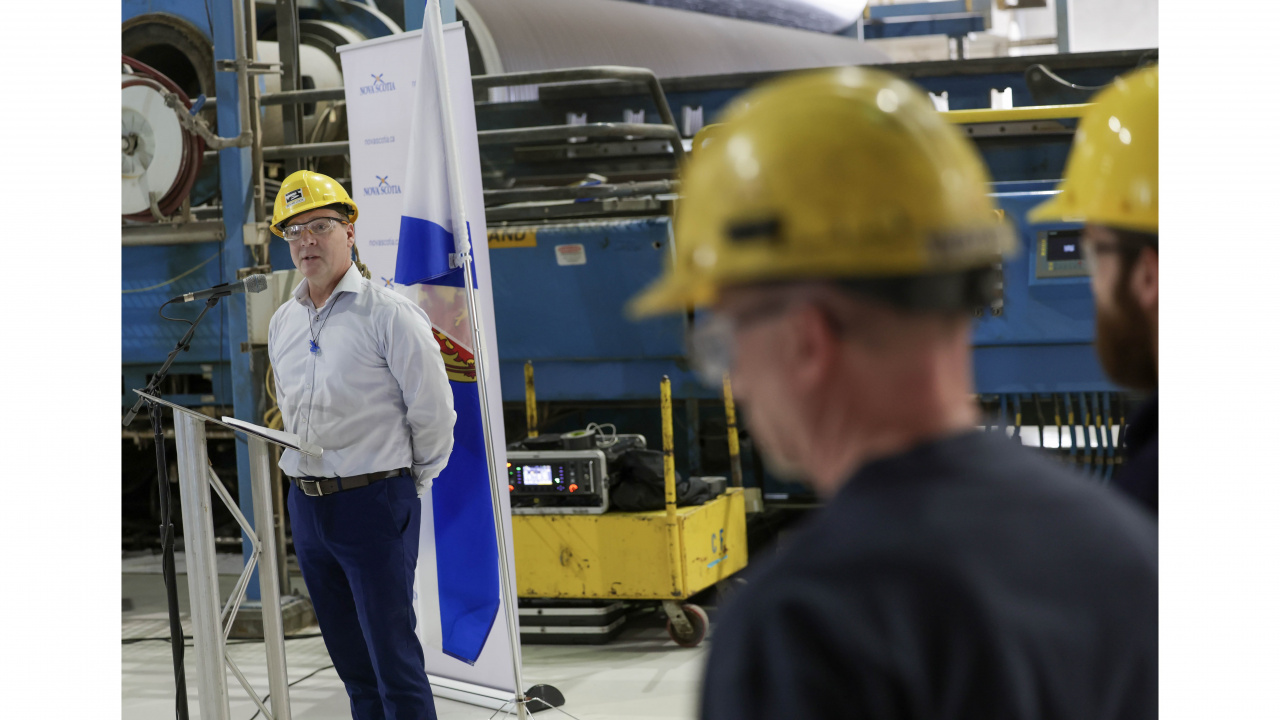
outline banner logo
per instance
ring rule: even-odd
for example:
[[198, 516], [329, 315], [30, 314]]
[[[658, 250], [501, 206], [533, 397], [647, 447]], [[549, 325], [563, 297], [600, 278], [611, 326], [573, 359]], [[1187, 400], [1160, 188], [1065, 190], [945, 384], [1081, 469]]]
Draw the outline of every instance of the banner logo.
[[363, 195], [367, 197], [385, 195], [397, 195], [402, 194], [401, 186], [389, 183], [389, 176], [380, 176], [374, 175], [377, 180], [377, 184], [373, 186], [366, 186], [362, 188]]
[[367, 95], [388, 92], [393, 92], [396, 88], [394, 82], [390, 81], [385, 81], [382, 74], [370, 74], [373, 81], [370, 85], [361, 86], [359, 89], [360, 95]]

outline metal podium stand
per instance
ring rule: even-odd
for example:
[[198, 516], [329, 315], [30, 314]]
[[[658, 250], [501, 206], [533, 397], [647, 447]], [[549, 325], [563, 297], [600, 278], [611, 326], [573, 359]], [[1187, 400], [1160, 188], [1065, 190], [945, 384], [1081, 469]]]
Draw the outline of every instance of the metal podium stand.
[[[207, 720], [230, 720], [226, 669], [230, 669], [268, 720], [291, 720], [275, 538], [271, 531], [273, 520], [268, 444], [272, 443], [320, 458], [322, 449], [293, 435], [242, 422], [224, 422], [135, 389], [138, 395], [173, 409], [192, 626], [200, 717]], [[262, 603], [262, 617], [270, 696], [269, 710], [232, 660], [226, 654], [226, 642], [235, 614], [242, 602], [255, 564], [258, 568]], [[204, 424], [211, 422], [245, 434], [248, 438], [255, 523], [251, 527], [209, 464]], [[225, 607], [220, 610], [210, 488], [215, 490], [251, 540], [253, 551]]]

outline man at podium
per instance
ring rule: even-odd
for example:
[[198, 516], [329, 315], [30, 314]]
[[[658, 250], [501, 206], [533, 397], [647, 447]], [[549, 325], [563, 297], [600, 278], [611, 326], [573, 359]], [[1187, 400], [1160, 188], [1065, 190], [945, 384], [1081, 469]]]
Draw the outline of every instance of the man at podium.
[[269, 350], [284, 429], [325, 449], [320, 459], [286, 449], [279, 464], [294, 486], [287, 498], [296, 553], [330, 657], [350, 696], [352, 716], [359, 720], [436, 717], [422, 650], [414, 630], [413, 583], [419, 548], [421, 495], [445, 466], [452, 448], [455, 414], [444, 365], [426, 313], [409, 299], [371, 283], [351, 257], [358, 206], [335, 180], [304, 169], [288, 176], [275, 200], [271, 230], [288, 241], [291, 257], [304, 278], [270, 321]]

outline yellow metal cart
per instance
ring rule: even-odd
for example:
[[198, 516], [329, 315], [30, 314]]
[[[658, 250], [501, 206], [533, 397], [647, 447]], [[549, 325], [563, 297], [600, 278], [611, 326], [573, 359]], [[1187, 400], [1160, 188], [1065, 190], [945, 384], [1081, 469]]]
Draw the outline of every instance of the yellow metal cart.
[[[673, 460], [670, 381], [665, 376], [662, 382], [662, 416], [666, 510], [627, 513], [613, 512], [596, 515], [515, 515], [512, 519], [517, 595], [523, 598], [542, 598], [661, 601], [668, 618], [667, 629], [673, 640], [683, 646], [694, 647], [704, 639], [709, 625], [705, 611], [687, 599], [745, 567], [747, 563], [746, 518], [743, 488], [730, 486], [724, 494], [698, 506], [677, 508]], [[731, 394], [726, 405], [732, 419]]]

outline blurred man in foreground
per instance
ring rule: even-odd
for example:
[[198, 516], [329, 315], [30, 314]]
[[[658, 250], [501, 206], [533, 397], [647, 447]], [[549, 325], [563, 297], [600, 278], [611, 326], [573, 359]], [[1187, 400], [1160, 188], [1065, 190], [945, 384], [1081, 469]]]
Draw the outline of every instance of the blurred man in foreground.
[[684, 170], [674, 263], [660, 280], [632, 302], [635, 316], [709, 306], [692, 338], [692, 357], [709, 380], [729, 370], [753, 436], [776, 471], [806, 480], [828, 501], [777, 555], [749, 570], [749, 584], [722, 610], [708, 662], [700, 713], [707, 720], [765, 718], [907, 718], [1127, 719], [1156, 717], [1156, 533], [1153, 521], [1125, 499], [998, 437], [975, 431], [970, 338], [971, 312], [994, 298], [994, 266], [1014, 242], [986, 195], [987, 173], [974, 147], [936, 113], [926, 94], [880, 71], [844, 68], [798, 75], [762, 86], [738, 102]]
[[1094, 98], [1078, 129], [1060, 193], [1030, 213], [1032, 221], [1081, 220], [1085, 225], [1081, 248], [1091, 276], [1097, 311], [1096, 345], [1103, 368], [1116, 383], [1152, 394], [1126, 430], [1127, 459], [1114, 484], [1156, 514], [1158, 510], [1158, 230], [1158, 68], [1152, 65], [1118, 79]]

